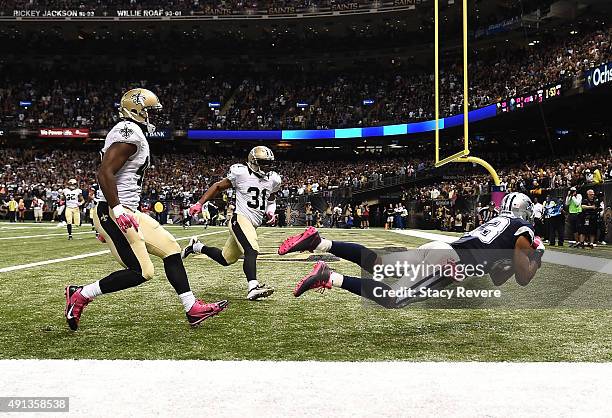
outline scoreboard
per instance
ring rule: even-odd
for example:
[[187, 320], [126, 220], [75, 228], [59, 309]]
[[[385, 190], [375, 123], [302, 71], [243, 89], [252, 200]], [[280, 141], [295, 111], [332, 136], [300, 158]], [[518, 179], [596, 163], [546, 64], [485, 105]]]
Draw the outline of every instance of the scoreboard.
[[554, 85], [550, 85], [528, 94], [520, 95], [507, 99], [497, 103], [497, 112], [500, 113], [510, 112], [519, 109], [525, 108], [538, 103], [542, 103], [551, 99], [561, 96], [562, 89], [561, 84], [556, 84]]

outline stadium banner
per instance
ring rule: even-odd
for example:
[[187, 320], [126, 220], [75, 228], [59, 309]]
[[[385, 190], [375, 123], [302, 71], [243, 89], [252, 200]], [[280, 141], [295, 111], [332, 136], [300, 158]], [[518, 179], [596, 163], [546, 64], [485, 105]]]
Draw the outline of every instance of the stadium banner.
[[414, 9], [416, 5], [419, 5], [425, 1], [426, 0], [394, 0], [393, 3], [394, 6], [412, 6], [411, 9]]
[[12, 17], [40, 18], [59, 18], [82, 17], [93, 17], [97, 14], [92, 10], [64, 9], [49, 9], [43, 10], [21, 9], [16, 9], [12, 11]]
[[42, 138], [89, 138], [89, 128], [43, 128], [39, 130], [39, 137]]
[[155, 9], [125, 9], [123, 10], [116, 10], [116, 16], [121, 17], [180, 17], [183, 12], [175, 10]]
[[516, 16], [516, 17], [492, 24], [485, 28], [476, 30], [475, 33], [475, 38], [479, 38], [484, 36], [488, 36], [508, 31], [517, 27], [520, 26], [521, 20], [520, 16]]
[[158, 129], [160, 130], [155, 130], [153, 133], [145, 132], [145, 137], [149, 140], [172, 140], [174, 139], [173, 135], [173, 131], [169, 129]]
[[358, 2], [349, 2], [351, 3], [332, 4], [331, 6], [331, 10], [334, 11], [343, 11], [354, 10], [358, 10], [360, 6]]
[[505, 113], [531, 106], [538, 103], [542, 103], [551, 99], [562, 96], [562, 88], [561, 84], [551, 84], [528, 94], [518, 95], [501, 101], [497, 103], [497, 113]]
[[492, 185], [491, 188], [491, 201], [495, 203], [496, 208], [500, 208], [502, 200], [506, 193], [505, 187], [503, 186], [498, 186]]
[[272, 7], [268, 8], [268, 15], [272, 15], [295, 14], [297, 12], [296, 7], [292, 6], [288, 6], [282, 7], [283, 6], [278, 6], [276, 7]]
[[[345, 139], [402, 135], [429, 132], [435, 130], [435, 120], [429, 121], [360, 128], [323, 129], [303, 130], [189, 130], [187, 135], [188, 139], [199, 140], [277, 140], [336, 139]], [[468, 115], [469, 122], [475, 122], [497, 116], [497, 105], [493, 104], [482, 108], [470, 111]], [[439, 128], [444, 129], [463, 125], [463, 115], [456, 115], [439, 120]]]
[[603, 64], [597, 67], [592, 68], [586, 71], [585, 76], [585, 83], [584, 88], [590, 89], [606, 84], [612, 83], [612, 62], [608, 62], [610, 63]]
[[[10, 16], [25, 18], [74, 18], [97, 17], [97, 16], [106, 17], [106, 15], [94, 10], [62, 9], [46, 9], [42, 10], [28, 9], [13, 9]], [[112, 12], [113, 15], [117, 17], [139, 18], [162, 17], [178, 17], [182, 16], [182, 11], [169, 9], [119, 9]], [[210, 13], [211, 15], [220, 13]]]

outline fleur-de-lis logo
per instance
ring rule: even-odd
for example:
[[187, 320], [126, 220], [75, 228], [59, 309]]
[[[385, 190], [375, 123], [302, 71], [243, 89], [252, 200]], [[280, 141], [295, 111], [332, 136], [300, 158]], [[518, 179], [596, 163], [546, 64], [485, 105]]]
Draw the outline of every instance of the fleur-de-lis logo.
[[108, 221], [109, 217], [107, 216], [109, 215], [103, 214], [100, 218], [102, 222], [104, 222]]
[[134, 104], [138, 104], [143, 105], [145, 104], [145, 96], [140, 92], [135, 92], [131, 97], [132, 100]]
[[120, 134], [126, 139], [127, 139], [132, 135], [134, 131], [133, 130], [129, 128], [127, 124], [125, 124], [124, 127], [119, 130]]

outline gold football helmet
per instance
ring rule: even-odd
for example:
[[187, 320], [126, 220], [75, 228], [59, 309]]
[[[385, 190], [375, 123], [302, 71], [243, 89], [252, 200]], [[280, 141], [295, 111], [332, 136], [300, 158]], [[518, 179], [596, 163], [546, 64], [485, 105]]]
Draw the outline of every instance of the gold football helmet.
[[268, 172], [272, 167], [274, 160], [274, 155], [271, 149], [265, 146], [256, 146], [249, 152], [247, 161], [247, 165], [252, 171], [258, 175], [262, 176], [266, 176]]
[[128, 91], [123, 95], [120, 102], [119, 113], [121, 117], [135, 121], [146, 126], [149, 133], [153, 133], [155, 130], [155, 126], [150, 123], [149, 110], [161, 110], [162, 106], [157, 96], [152, 91], [142, 88], [136, 88]]

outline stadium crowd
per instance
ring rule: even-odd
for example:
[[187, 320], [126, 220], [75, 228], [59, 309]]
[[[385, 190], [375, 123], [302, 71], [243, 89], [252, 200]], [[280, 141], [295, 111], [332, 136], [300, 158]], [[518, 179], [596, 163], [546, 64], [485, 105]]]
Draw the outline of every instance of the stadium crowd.
[[[394, 64], [382, 71], [378, 68], [319, 73], [302, 69], [270, 71], [260, 75], [253, 73], [246, 75], [229, 71], [218, 77], [177, 78], [173, 81], [99, 80], [78, 78], [49, 80], [39, 79], [25, 81], [16, 79], [0, 88], [0, 123], [3, 128], [82, 127], [93, 129], [107, 129], [117, 120], [116, 107], [117, 93], [133, 86], [145, 86], [157, 92], [165, 106], [164, 113], [159, 116], [159, 127], [173, 129], [292, 129], [308, 128], [313, 129], [376, 125], [433, 119], [433, 79], [429, 73], [414, 73], [411, 63], [394, 60]], [[583, 70], [612, 60], [612, 37], [610, 29], [572, 35], [553, 44], [539, 44], [514, 51], [481, 53], [470, 65], [470, 107], [476, 108], [524, 93], [532, 93], [546, 85], [560, 83], [567, 86], [583, 76]], [[461, 113], [462, 109], [462, 84], [459, 65], [443, 72], [441, 79], [442, 116]]]
[[[399, 177], [402, 182], [431, 176], [432, 161], [413, 158], [383, 157], [346, 160], [331, 160], [301, 161], [278, 159], [275, 169], [283, 176], [282, 198], [305, 195], [342, 188], [363, 189], [383, 186], [386, 180]], [[94, 183], [98, 157], [90, 151], [80, 150], [45, 150], [22, 148], [0, 148], [0, 195], [14, 194], [30, 200], [34, 195], [41, 196], [42, 191], [62, 188], [70, 178], [76, 178], [82, 189], [87, 189]], [[608, 154], [587, 154], [565, 158], [542, 159], [521, 165], [497, 165], [502, 184], [509, 191], [519, 191], [535, 197], [541, 196], [546, 190], [599, 184], [612, 180], [612, 156]], [[224, 176], [229, 166], [243, 160], [242, 156], [208, 155], [194, 152], [154, 155], [146, 176], [143, 193], [145, 197], [157, 197], [162, 193], [170, 199], [188, 194], [197, 194]], [[444, 181], [422, 186], [413, 186], [404, 189], [405, 200], [452, 199], [458, 195], [467, 196], [485, 195], [489, 192], [490, 177], [483, 175], [481, 170], [465, 165], [451, 165], [441, 169]]]
[[[481, 200], [489, 194], [490, 178], [477, 169], [466, 165], [450, 165], [433, 173], [431, 161], [396, 157], [392, 158], [367, 158], [346, 160], [291, 161], [280, 159], [275, 168], [283, 176], [283, 185], [279, 195], [283, 198], [303, 197], [310, 199], [316, 195], [329, 199], [332, 195], [325, 193], [340, 188], [357, 189], [381, 186], [389, 179], [399, 179], [398, 183], [416, 184], [404, 187], [397, 203], [385, 208], [378, 207], [370, 213], [366, 203], [338, 208], [330, 207], [311, 211], [313, 223], [336, 220], [335, 226], [351, 225], [364, 227], [384, 225], [389, 228], [405, 228], [408, 224], [409, 210], [420, 207], [427, 223], [436, 228], [463, 231], [477, 226], [496, 212]], [[87, 205], [91, 206], [94, 199], [96, 159], [91, 151], [0, 148], [0, 213], [4, 216], [24, 218], [25, 211], [41, 199], [47, 211], [56, 212], [61, 203], [61, 192], [71, 177], [77, 179]], [[546, 207], [557, 205], [568, 206], [571, 193], [580, 195], [581, 202], [588, 199], [590, 189], [612, 181], [612, 149], [606, 153], [576, 155], [564, 158], [537, 159], [522, 165], [498, 165], [498, 172], [508, 192], [516, 191], [528, 194], [536, 204], [536, 224], [541, 235], [548, 237], [548, 231], [555, 221], [550, 219]], [[143, 189], [143, 201], [147, 207], [154, 201], [173, 201], [177, 208], [189, 204], [214, 182], [224, 177], [229, 166], [243, 159], [238, 157], [190, 153], [186, 154], [163, 154], [155, 156], [145, 178]], [[593, 221], [597, 227], [592, 243], [604, 241], [603, 235], [608, 229], [605, 219], [611, 205], [610, 197], [600, 193], [593, 198], [599, 207]], [[588, 236], [581, 238], [582, 224], [572, 220], [571, 210], [566, 219], [571, 231], [577, 233], [576, 241], [590, 242]], [[567, 191], [568, 203], [554, 198], [554, 192]], [[230, 191], [224, 198], [223, 208], [227, 208], [232, 196]], [[566, 211], [556, 215], [565, 217]]]

